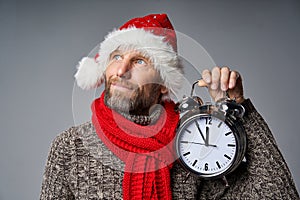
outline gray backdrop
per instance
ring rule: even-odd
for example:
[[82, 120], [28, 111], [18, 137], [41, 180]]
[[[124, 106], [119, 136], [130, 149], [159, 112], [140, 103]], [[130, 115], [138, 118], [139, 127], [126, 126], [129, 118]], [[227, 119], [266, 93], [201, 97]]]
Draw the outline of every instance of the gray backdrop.
[[299, 115], [299, 81], [298, 83], [300, 57], [299, 52], [300, 38], [300, 1], [278, 1], [274, 0], [256, 1], [166, 1], [159, 0], [145, 1], [137, 0], [133, 1], [67, 0], [53, 0], [49, 1], [41, 0], [32, 1], [0, 0], [0, 90], [1, 94], [0, 115], [1, 136], [0, 143], [0, 199], [18, 199], [27, 200], [38, 199], [44, 166], [51, 142], [57, 134], [73, 125], [72, 104], [73, 75], [76, 70], [75, 66], [81, 57], [85, 55], [101, 41], [106, 33], [119, 26], [132, 17], [155, 13], [166, 12], [177, 30], [190, 36], [200, 43], [208, 52], [218, 65], [227, 65], [241, 72], [244, 78], [246, 96], [251, 98], [257, 108], [267, 121], [290, 168], [298, 188], [300, 188], [300, 169], [299, 154], [300, 150]]

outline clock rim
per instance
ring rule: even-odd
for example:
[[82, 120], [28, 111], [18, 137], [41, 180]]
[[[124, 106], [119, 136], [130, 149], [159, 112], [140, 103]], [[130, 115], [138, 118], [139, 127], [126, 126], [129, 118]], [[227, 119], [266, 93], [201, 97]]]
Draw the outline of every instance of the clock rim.
[[[237, 119], [233, 119], [229, 117], [222, 117], [219, 112], [215, 112], [215, 107], [211, 105], [206, 105], [201, 107], [198, 109], [194, 109], [190, 111], [183, 115], [179, 122], [176, 130], [176, 134], [175, 147], [177, 156], [179, 161], [184, 168], [191, 173], [204, 179], [210, 179], [219, 178], [227, 175], [235, 170], [240, 164], [244, 157], [246, 150], [246, 136], [244, 128], [241, 122], [241, 120]], [[223, 170], [217, 173], [213, 173], [207, 174], [196, 171], [187, 165], [185, 161], [184, 162], [180, 154], [179, 145], [179, 137], [182, 133], [183, 128], [187, 123], [196, 118], [200, 118], [202, 117], [214, 117], [222, 121], [229, 127], [233, 134], [236, 142], [236, 152], [234, 156], [233, 161]]]

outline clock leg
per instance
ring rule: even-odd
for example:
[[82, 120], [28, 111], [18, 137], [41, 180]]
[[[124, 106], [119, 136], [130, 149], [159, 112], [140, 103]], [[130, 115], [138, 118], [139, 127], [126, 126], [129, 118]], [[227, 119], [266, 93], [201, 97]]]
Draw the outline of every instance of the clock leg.
[[223, 176], [222, 179], [223, 180], [226, 187], [230, 187], [229, 186], [228, 182], [225, 176]]

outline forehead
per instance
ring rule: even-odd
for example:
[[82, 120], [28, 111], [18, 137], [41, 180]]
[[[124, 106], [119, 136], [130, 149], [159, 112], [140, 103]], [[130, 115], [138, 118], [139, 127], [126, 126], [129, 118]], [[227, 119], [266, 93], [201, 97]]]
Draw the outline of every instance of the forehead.
[[130, 54], [132, 56], [137, 56], [142, 57], [150, 61], [150, 57], [146, 51], [146, 48], [138, 48], [134, 46], [130, 45], [123, 45], [121, 46], [120, 46], [111, 53], [110, 55], [117, 54], [122, 54], [122, 55], [126, 54]]

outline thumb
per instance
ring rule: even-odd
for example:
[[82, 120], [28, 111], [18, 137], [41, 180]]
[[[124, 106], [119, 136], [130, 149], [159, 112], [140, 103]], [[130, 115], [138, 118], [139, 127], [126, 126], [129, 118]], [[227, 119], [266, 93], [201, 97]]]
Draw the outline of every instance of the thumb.
[[201, 87], [208, 87], [208, 84], [202, 79], [201, 78], [198, 82], [198, 86]]

